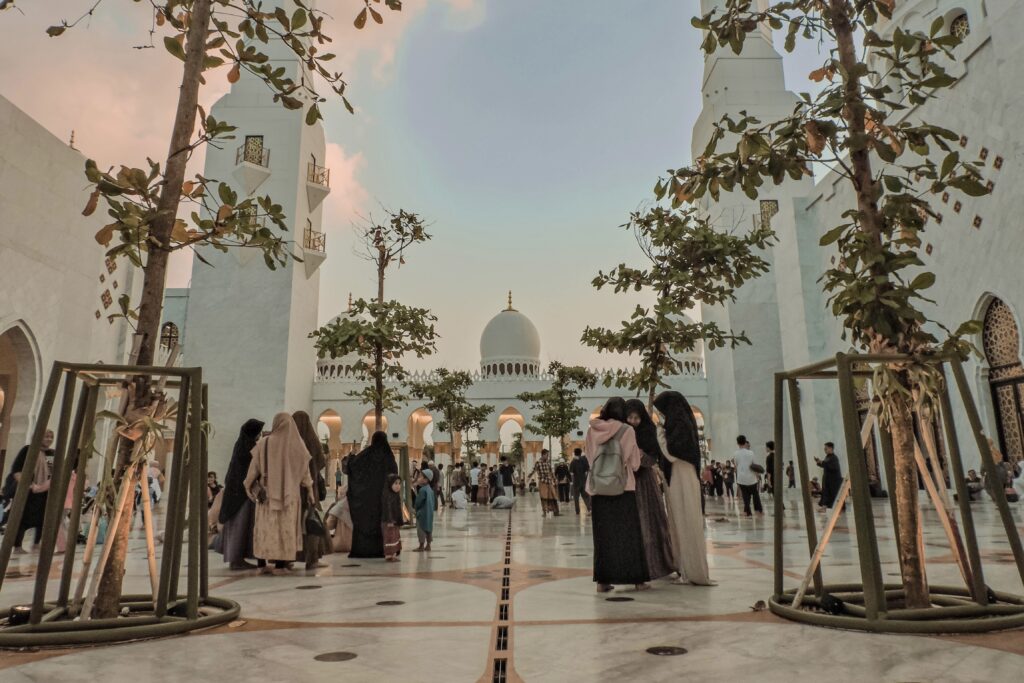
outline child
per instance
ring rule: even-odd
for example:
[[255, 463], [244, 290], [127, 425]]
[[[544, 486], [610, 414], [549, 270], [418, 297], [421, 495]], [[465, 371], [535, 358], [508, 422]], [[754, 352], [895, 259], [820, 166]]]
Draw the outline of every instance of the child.
[[417, 481], [420, 486], [415, 497], [414, 505], [417, 524], [417, 531], [419, 546], [414, 552], [431, 551], [433, 520], [435, 505], [435, 496], [431, 484], [433, 477], [433, 471], [425, 468], [420, 473]]
[[392, 473], [387, 476], [386, 486], [382, 494], [382, 531], [383, 535], [385, 560], [390, 563], [399, 561], [398, 555], [402, 550], [400, 532], [400, 528], [403, 523], [402, 505], [400, 496], [401, 486], [401, 481], [398, 475]]

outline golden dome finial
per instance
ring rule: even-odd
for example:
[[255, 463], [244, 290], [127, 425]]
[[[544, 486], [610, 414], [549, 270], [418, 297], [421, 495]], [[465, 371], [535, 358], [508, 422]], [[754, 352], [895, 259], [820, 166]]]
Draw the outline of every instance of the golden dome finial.
[[512, 299], [512, 292], [513, 291], [509, 290], [508, 295], [508, 306], [507, 310], [510, 311], [514, 311]]
[[350, 292], [348, 296], [348, 311], [351, 312], [353, 305], [353, 296], [351, 292]]

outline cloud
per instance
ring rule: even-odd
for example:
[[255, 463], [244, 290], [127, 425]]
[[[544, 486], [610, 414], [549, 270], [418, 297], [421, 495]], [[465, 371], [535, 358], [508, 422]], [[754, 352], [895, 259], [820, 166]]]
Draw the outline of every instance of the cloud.
[[357, 216], [366, 212], [370, 194], [359, 180], [358, 173], [366, 166], [366, 160], [361, 152], [349, 154], [338, 144], [328, 142], [326, 152], [326, 163], [331, 175], [331, 193], [325, 201], [324, 216], [325, 231], [330, 232], [347, 231], [352, 222]]

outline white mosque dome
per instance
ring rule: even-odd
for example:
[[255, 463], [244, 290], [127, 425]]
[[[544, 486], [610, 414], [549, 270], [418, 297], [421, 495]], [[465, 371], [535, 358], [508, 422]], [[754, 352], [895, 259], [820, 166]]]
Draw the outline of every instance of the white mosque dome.
[[536, 327], [528, 317], [513, 308], [510, 294], [508, 307], [489, 321], [481, 335], [480, 346], [482, 373], [486, 376], [500, 376], [509, 377], [533, 376], [541, 373], [540, 362], [541, 339]]

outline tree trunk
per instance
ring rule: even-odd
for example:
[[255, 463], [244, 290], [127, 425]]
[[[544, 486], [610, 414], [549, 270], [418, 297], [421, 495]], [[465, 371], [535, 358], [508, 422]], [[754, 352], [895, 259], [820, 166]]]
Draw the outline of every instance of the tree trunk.
[[[904, 395], [892, 391], [885, 399], [891, 410], [890, 430], [892, 435], [896, 476], [893, 486], [900, 527], [898, 551], [907, 607], [926, 607], [930, 606], [924, 558], [922, 531], [917, 501], [918, 475], [914, 452], [914, 434], [910, 407]], [[849, 136], [863, 139], [866, 131], [866, 108], [861, 80], [858, 71], [857, 47], [851, 20], [853, 10], [848, 0], [830, 0], [829, 12], [837, 43], [837, 52], [844, 78], [844, 99]], [[857, 197], [859, 227], [878, 251], [882, 250], [882, 229], [886, 222], [878, 207], [878, 190], [872, 169], [869, 149], [865, 146], [850, 152], [852, 179]], [[871, 268], [873, 276], [888, 278], [888, 274], [877, 265]], [[899, 352], [898, 348], [886, 347], [872, 350], [883, 353]], [[906, 376], [900, 373], [900, 383], [909, 391], [910, 386]]]
[[919, 488], [918, 469], [914, 455], [914, 433], [911, 406], [904, 396], [894, 396], [890, 401], [892, 416], [890, 427], [893, 445], [896, 480], [893, 485], [899, 524], [898, 553], [905, 594], [906, 608], [930, 607], [930, 600], [925, 565], [922, 528], [918, 504], [918, 492]]
[[383, 350], [381, 345], [377, 344], [375, 347], [374, 359], [375, 377], [374, 417], [375, 431], [382, 431], [383, 400], [384, 385], [383, 376]]
[[[137, 332], [143, 335], [136, 364], [153, 365], [160, 325], [171, 234], [176, 218], [188, 160], [188, 149], [195, 128], [200, 84], [206, 50], [205, 46], [211, 14], [211, 0], [195, 0], [192, 6], [180, 92], [164, 173], [164, 183], [158, 203], [159, 213], [151, 227], [151, 243], [148, 249], [141, 296]], [[93, 616], [97, 618], [112, 618], [118, 616], [132, 514], [122, 515], [118, 528], [109, 530], [107, 542], [112, 544], [111, 553], [99, 584]], [[129, 480], [125, 485], [131, 485], [137, 473], [129, 473], [130, 442], [119, 447], [119, 460], [113, 481], [120, 485], [128, 474]], [[135, 406], [146, 406], [150, 400], [149, 377], [141, 377], [136, 384]], [[186, 419], [186, 412], [182, 412], [177, 419]]]
[[[382, 431], [383, 398], [384, 386], [383, 374], [384, 360], [382, 347], [378, 343], [375, 347], [374, 362], [375, 386], [374, 419], [375, 431]], [[384, 292], [386, 257], [382, 247], [378, 247], [379, 253], [377, 264], [378, 287], [377, 298], [378, 307], [384, 304]]]

